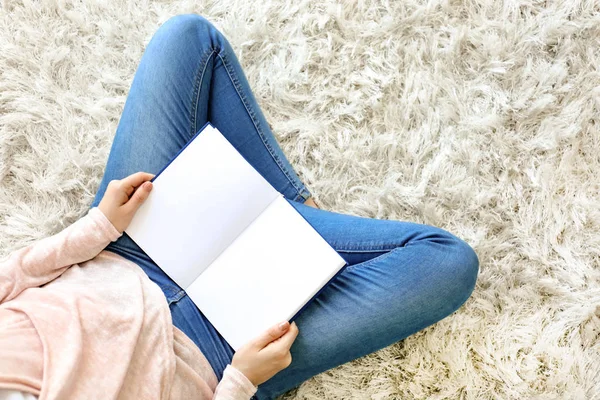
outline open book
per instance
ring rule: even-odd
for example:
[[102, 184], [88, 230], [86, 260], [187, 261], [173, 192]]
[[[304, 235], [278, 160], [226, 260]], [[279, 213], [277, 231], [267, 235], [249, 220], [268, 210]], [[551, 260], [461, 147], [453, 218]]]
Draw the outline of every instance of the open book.
[[337, 253], [284, 197], [271, 186], [244, 158], [214, 126], [207, 124], [153, 179], [154, 188], [125, 231], [168, 276], [184, 289], [203, 314], [235, 350], [278, 322], [291, 319], [345, 266], [345, 262]]

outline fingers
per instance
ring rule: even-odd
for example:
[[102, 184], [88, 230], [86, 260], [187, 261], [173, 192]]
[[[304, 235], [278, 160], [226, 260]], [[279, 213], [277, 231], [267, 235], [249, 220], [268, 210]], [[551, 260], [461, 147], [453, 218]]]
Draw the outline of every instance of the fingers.
[[130, 196], [136, 188], [146, 181], [151, 179], [155, 176], [149, 173], [140, 171], [130, 175], [122, 179], [121, 182], [128, 196]]
[[299, 332], [298, 327], [294, 321], [290, 326], [287, 332], [277, 340], [277, 346], [289, 351]]
[[148, 182], [144, 182], [140, 187], [139, 186], [131, 198], [123, 206], [128, 213], [134, 213], [144, 202], [148, 197], [153, 186], [152, 183], [147, 181]]
[[148, 182], [155, 175], [145, 172], [138, 172], [121, 179], [121, 190], [124, 190], [129, 198], [123, 206], [123, 207], [127, 213], [135, 213], [148, 197], [153, 186], [152, 182]]
[[260, 351], [264, 353], [270, 354], [271, 359], [279, 365], [282, 369], [288, 367], [292, 361], [292, 357], [290, 349], [299, 332], [297, 326], [294, 321], [284, 335], [273, 341]]
[[275, 340], [279, 339], [283, 335], [289, 330], [290, 326], [289, 322], [285, 321], [275, 325], [271, 327], [265, 332], [259, 336], [254, 340], [254, 344], [259, 350], [263, 348]]

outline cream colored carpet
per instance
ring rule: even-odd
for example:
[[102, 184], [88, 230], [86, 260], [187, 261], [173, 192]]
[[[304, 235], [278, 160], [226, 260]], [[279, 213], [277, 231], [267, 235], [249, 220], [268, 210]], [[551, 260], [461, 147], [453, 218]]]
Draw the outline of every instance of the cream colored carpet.
[[440, 226], [467, 240], [478, 252], [482, 267], [475, 293], [456, 314], [387, 349], [315, 377], [286, 398], [299, 399], [600, 399], [600, 1], [390, 0], [303, 1], [299, 0], [223, 0], [211, 2], [2, 0], [0, 14], [0, 254], [4, 254], [62, 229], [85, 213], [98, 186], [134, 71], [146, 44], [157, 27], [172, 15], [188, 12], [202, 13], [226, 33], [240, 58], [255, 93], [288, 156], [324, 208], [364, 216], [415, 221]]

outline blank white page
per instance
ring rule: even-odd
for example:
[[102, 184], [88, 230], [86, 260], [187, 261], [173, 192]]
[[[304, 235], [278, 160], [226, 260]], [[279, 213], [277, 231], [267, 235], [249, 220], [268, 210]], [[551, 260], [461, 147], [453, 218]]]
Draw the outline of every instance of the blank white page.
[[187, 288], [186, 292], [212, 324], [235, 350], [274, 324], [291, 318], [345, 265], [345, 261], [281, 195], [271, 205]]
[[148, 198], [136, 213], [126, 232], [150, 257], [166, 273], [185, 290], [202, 272], [279, 194], [241, 155], [216, 128], [208, 124], [153, 181], [154, 186]]

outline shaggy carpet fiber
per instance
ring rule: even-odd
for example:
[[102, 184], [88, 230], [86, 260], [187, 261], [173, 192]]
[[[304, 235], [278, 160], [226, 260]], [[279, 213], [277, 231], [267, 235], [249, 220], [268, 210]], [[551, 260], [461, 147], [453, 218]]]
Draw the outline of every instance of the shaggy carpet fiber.
[[600, 399], [600, 155], [600, 2], [592, 0], [549, 1], [439, 0], [324, 0], [202, 1], [1, 0], [0, 15], [0, 255], [60, 231], [85, 213], [100, 183], [110, 146], [138, 61], [153, 32], [172, 15], [193, 12], [204, 15], [225, 33], [240, 59], [258, 99], [286, 154], [323, 208], [363, 216], [414, 221], [439, 226], [463, 238], [474, 247], [480, 258], [480, 276], [472, 297], [455, 314], [390, 347], [314, 377], [284, 397], [298, 399]]

